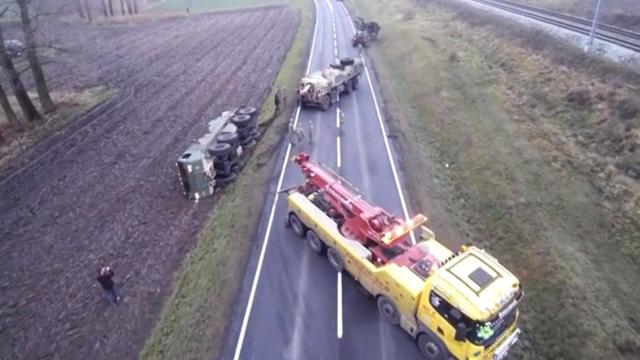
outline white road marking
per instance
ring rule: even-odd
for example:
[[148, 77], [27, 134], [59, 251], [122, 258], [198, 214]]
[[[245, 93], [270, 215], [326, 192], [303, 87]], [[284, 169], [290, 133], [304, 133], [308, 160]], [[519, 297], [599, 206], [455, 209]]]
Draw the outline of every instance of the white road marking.
[[[397, 190], [405, 219], [409, 220], [409, 215], [404, 196], [400, 183], [394, 160], [391, 151], [386, 130], [383, 123], [382, 117], [375, 92], [372, 83], [365, 57], [362, 53], [360, 56], [364, 66], [366, 76], [373, 100], [385, 147]], [[355, 29], [350, 14], [343, 3], [342, 6], [348, 17], [353, 32], [355, 33]], [[412, 243], [416, 243], [415, 233], [411, 231], [410, 236]]]
[[336, 143], [337, 157], [337, 167], [338, 171], [340, 170], [341, 166], [341, 139], [339, 134], [337, 137]]
[[337, 276], [337, 338], [341, 340], [343, 333], [343, 325], [342, 302], [342, 273], [338, 271]]
[[[234, 354], [234, 360], [238, 360], [242, 349], [247, 327], [253, 304], [255, 298], [255, 294], [260, 277], [262, 267], [274, 218], [276, 206], [279, 198], [279, 192], [281, 189], [284, 176], [291, 152], [292, 146], [289, 142], [286, 150], [284, 159], [276, 189], [276, 193], [270, 211], [270, 213], [256, 270], [253, 280], [246, 309], [244, 315]], [[309, 74], [314, 52], [318, 27], [318, 16], [316, 16], [314, 31], [308, 62], [305, 74]], [[297, 108], [293, 126], [296, 127], [299, 119], [301, 109], [299, 105]], [[313, 0], [317, 15], [319, 12], [316, 0]]]

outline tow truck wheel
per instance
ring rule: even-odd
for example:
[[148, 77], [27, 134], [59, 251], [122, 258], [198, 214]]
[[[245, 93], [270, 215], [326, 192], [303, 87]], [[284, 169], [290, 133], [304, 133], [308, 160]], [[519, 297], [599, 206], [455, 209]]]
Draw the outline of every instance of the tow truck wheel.
[[395, 305], [388, 297], [382, 295], [378, 297], [377, 303], [379, 312], [384, 319], [385, 320], [394, 325], [398, 325], [400, 322], [400, 315]]
[[333, 269], [337, 272], [341, 272], [344, 268], [344, 264], [341, 256], [337, 250], [333, 248], [329, 247], [331, 248], [328, 248], [327, 253], [328, 260]]
[[439, 340], [435, 339], [430, 335], [426, 333], [423, 333], [418, 336], [417, 341], [418, 346], [421, 352], [426, 359], [431, 360], [446, 360], [446, 352], [443, 345]]
[[325, 249], [325, 245], [315, 233], [314, 231], [310, 230], [308, 230], [306, 236], [308, 243], [309, 246], [313, 252], [317, 254], [321, 254], [324, 250]]
[[295, 213], [290, 213], [289, 218], [289, 223], [295, 234], [301, 237], [305, 237], [306, 228], [304, 224], [303, 224]]

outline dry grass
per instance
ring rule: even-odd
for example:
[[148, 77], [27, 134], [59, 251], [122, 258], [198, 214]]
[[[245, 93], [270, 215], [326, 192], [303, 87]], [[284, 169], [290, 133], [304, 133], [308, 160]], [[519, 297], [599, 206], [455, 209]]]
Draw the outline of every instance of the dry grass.
[[[9, 127], [3, 112], [0, 116], [0, 125], [5, 142], [0, 145], [0, 169], [4, 168], [11, 160], [19, 156], [28, 149], [57, 131], [61, 130], [78, 116], [90, 108], [108, 99], [116, 93], [102, 86], [87, 89], [77, 92], [55, 92], [51, 93], [52, 98], [57, 106], [57, 110], [53, 114], [48, 114], [42, 122], [31, 123], [27, 123], [21, 132]], [[19, 117], [21, 117], [20, 109], [14, 97], [10, 97], [10, 101], [14, 110]], [[36, 93], [30, 93], [29, 95], [40, 112], [38, 97]]]
[[[632, 76], [621, 76], [616, 68], [584, 57], [559, 58], [575, 55], [555, 42], [546, 43], [541, 36], [531, 43], [527, 32], [515, 30], [471, 12], [455, 12], [436, 1], [424, 2], [422, 8], [407, 0], [354, 1], [364, 15], [379, 20], [384, 31], [380, 41], [371, 51], [383, 89], [385, 104], [396, 131], [402, 131], [405, 176], [411, 185], [411, 199], [441, 198], [461, 234], [468, 240], [485, 246], [521, 278], [526, 290], [522, 321], [525, 335], [512, 356], [519, 359], [636, 359], [640, 353], [640, 289], [632, 284], [640, 283], [640, 227], [637, 210], [638, 183], [628, 171], [637, 157], [621, 160], [635, 144], [639, 119], [633, 110], [639, 82]], [[408, 12], [415, 13], [410, 19], [402, 15]], [[615, 129], [620, 132], [605, 133], [604, 129]], [[593, 167], [603, 161], [605, 168]], [[554, 56], [547, 56], [550, 51], [559, 52]]]

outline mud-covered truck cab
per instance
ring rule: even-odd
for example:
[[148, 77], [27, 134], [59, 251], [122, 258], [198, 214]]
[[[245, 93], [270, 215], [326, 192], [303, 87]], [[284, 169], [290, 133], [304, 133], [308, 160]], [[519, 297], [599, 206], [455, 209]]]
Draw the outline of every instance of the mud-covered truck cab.
[[[337, 271], [346, 271], [375, 299], [382, 318], [393, 324], [398, 325], [413, 337], [423, 355], [430, 360], [469, 359], [503, 359], [518, 338], [518, 305], [523, 293], [518, 279], [489, 254], [477, 247], [462, 247], [456, 254], [437, 241], [432, 231], [422, 225], [427, 219], [420, 214], [407, 221], [385, 217], [384, 211], [364, 203], [361, 196], [347, 192], [347, 182], [326, 169], [301, 161], [306, 178], [304, 185], [287, 191], [288, 223], [295, 233], [305, 238], [312, 250], [317, 253], [326, 252], [329, 264]], [[348, 218], [349, 214], [366, 217], [374, 230], [383, 229], [386, 224], [390, 224], [389, 230], [382, 231], [379, 239], [368, 230], [360, 233], [369, 235], [363, 238], [358, 235], [358, 223]], [[408, 239], [411, 232], [417, 234], [417, 244], [412, 244]]]
[[317, 107], [323, 110], [327, 110], [331, 105], [339, 100], [339, 95], [344, 93], [346, 94], [357, 89], [358, 80], [363, 71], [363, 65], [360, 59], [345, 58], [341, 60], [339, 64], [332, 64], [327, 68], [313, 73], [301, 79], [299, 85], [297, 92], [298, 99], [303, 106], [308, 106]]

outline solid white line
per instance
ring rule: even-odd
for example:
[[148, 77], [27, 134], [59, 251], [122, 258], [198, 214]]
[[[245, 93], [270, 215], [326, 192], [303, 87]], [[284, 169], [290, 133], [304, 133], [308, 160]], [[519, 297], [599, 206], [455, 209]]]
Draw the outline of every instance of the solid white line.
[[336, 128], [340, 129], [340, 122], [341, 124], [340, 117], [340, 109], [338, 106], [336, 109]]
[[[270, 211], [270, 213], [256, 270], [253, 280], [239, 335], [233, 359], [238, 360], [242, 349], [245, 335], [255, 296], [255, 294], [259, 280], [268, 242], [279, 197], [279, 192], [281, 189], [292, 147], [290, 143], [288, 143], [284, 159], [276, 189], [276, 193]], [[314, 31], [308, 62], [305, 74], [309, 74], [312, 59], [315, 48], [316, 37], [318, 28], [318, 18], [319, 14], [317, 2], [314, 0], [316, 15]], [[301, 107], [297, 106], [293, 127], [296, 128], [300, 115]]]
[[[400, 183], [394, 160], [391, 151], [386, 130], [383, 123], [382, 117], [375, 92], [372, 83], [367, 64], [364, 55], [360, 55], [364, 66], [366, 76], [373, 100], [385, 147], [397, 190], [405, 219], [409, 220], [409, 215], [408, 210], [402, 189]], [[346, 12], [353, 31], [355, 34], [355, 27], [353, 26], [353, 22], [349, 13], [344, 4], [341, 4]], [[416, 244], [415, 234], [411, 231], [410, 236], [412, 243]]]
[[342, 276], [340, 271], [337, 274], [337, 339], [341, 339], [343, 335], [343, 325], [342, 302]]
[[340, 170], [341, 164], [341, 139], [339, 134], [338, 134], [336, 142], [337, 154], [337, 169]]

